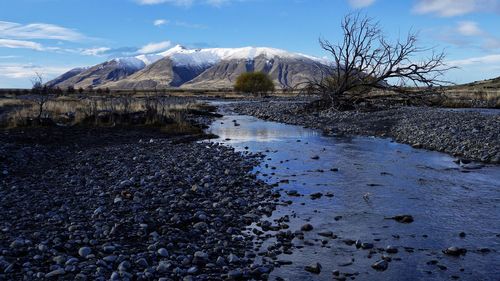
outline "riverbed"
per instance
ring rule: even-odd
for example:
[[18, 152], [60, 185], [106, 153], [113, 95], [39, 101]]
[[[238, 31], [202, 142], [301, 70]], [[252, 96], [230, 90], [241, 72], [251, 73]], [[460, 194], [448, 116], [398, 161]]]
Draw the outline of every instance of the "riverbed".
[[[442, 153], [413, 148], [388, 139], [369, 137], [339, 137], [323, 136], [320, 131], [258, 119], [225, 111], [224, 117], [214, 122], [207, 131], [220, 136], [214, 141], [233, 147], [237, 150], [264, 154], [263, 162], [253, 171], [269, 184], [279, 183], [277, 190], [281, 191], [281, 201], [292, 201], [279, 207], [268, 220], [276, 224], [275, 220], [288, 216], [290, 220], [287, 224], [293, 233], [309, 222], [314, 230], [305, 232], [303, 240], [295, 238], [292, 254], [279, 254], [275, 263], [288, 264], [275, 268], [271, 275], [272, 280], [278, 277], [288, 280], [330, 280], [334, 277], [361, 280], [496, 280], [500, 274], [500, 165], [487, 165], [479, 169], [466, 169], [455, 163], [454, 158]], [[381, 259], [382, 255], [391, 260], [386, 271], [376, 271], [370, 266]], [[446, 255], [442, 251], [453, 246], [467, 249], [467, 254], [458, 257]], [[403, 214], [413, 216], [414, 222], [405, 224], [387, 218]], [[322, 267], [321, 273], [315, 274], [305, 271], [305, 266], [319, 262]], [[373, 249], [363, 249], [345, 243], [354, 240], [373, 245]], [[260, 248], [264, 249], [274, 243], [274, 238], [268, 238]], [[326, 231], [334, 232], [334, 237], [324, 237], [317, 234]], [[389, 246], [397, 249], [397, 253], [389, 254], [384, 251]], [[312, 200], [310, 194], [323, 195], [318, 199]]]

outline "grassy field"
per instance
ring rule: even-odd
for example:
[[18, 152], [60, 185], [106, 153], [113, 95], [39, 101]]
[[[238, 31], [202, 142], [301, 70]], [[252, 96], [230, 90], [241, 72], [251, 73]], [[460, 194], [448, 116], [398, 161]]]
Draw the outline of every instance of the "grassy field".
[[193, 99], [177, 97], [155, 95], [137, 96], [126, 95], [98, 96], [87, 96], [83, 97], [73, 96], [54, 96], [47, 99], [40, 112], [40, 97], [27, 95], [19, 96], [12, 95], [0, 97], [0, 128], [8, 129], [46, 126], [53, 127], [125, 127], [129, 126], [157, 128], [169, 134], [178, 134], [201, 133], [201, 129], [194, 126], [186, 120], [186, 115], [190, 112], [198, 110], [204, 106]]

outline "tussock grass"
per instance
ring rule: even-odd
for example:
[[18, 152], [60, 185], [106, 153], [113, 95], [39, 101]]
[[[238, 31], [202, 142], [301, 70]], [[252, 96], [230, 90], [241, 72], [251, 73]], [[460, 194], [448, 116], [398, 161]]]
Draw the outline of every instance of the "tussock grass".
[[86, 126], [126, 126], [130, 125], [163, 127], [168, 129], [177, 126], [179, 130], [187, 130], [192, 126], [184, 121], [184, 113], [191, 109], [199, 108], [199, 104], [193, 100], [160, 96], [153, 96], [133, 97], [129, 95], [122, 96], [109, 96], [87, 97], [82, 98], [63, 96], [50, 98], [44, 105], [42, 114], [39, 119], [39, 105], [34, 98], [0, 98], [0, 127], [7, 128], [38, 126], [42, 125], [49, 126], [75, 126], [79, 125]]

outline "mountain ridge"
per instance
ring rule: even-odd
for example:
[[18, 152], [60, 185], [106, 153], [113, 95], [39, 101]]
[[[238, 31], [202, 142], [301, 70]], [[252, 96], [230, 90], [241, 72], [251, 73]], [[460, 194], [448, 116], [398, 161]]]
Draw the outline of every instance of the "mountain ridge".
[[321, 74], [322, 69], [329, 67], [326, 60], [298, 53], [294, 53], [279, 49], [264, 47], [223, 48], [189, 49], [179, 45], [157, 54], [144, 54], [133, 57], [116, 58], [88, 68], [73, 69], [48, 82], [50, 86], [63, 88], [68, 86], [85, 88], [90, 86], [98, 88], [130, 89], [137, 88], [169, 88], [173, 87], [192, 88], [231, 88], [238, 75], [245, 72], [260, 71], [269, 74], [278, 88], [290, 88], [298, 85]]

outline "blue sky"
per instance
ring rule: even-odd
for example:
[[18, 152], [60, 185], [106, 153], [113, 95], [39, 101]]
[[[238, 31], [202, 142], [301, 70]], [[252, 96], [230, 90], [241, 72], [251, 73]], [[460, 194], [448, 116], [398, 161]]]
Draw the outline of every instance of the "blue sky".
[[114, 57], [160, 52], [176, 44], [194, 48], [260, 46], [279, 48], [321, 57], [326, 55], [318, 45], [318, 38], [323, 37], [333, 42], [341, 39], [339, 24], [342, 17], [347, 13], [358, 10], [378, 20], [389, 37], [395, 38], [411, 29], [419, 32], [422, 46], [434, 46], [447, 51], [449, 63], [461, 67], [447, 74], [447, 79], [460, 83], [500, 76], [500, 0], [2, 0], [0, 4], [0, 87], [28, 87], [35, 72], [40, 72], [48, 80], [74, 67], [93, 65]]

